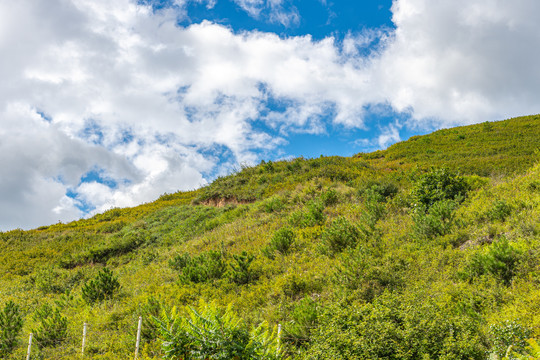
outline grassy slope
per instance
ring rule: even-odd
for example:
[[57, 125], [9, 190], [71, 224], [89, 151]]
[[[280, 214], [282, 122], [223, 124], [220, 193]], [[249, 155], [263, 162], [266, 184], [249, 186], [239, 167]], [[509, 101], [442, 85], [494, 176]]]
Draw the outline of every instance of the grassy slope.
[[[0, 305], [11, 299], [21, 306], [25, 315], [24, 335], [38, 325], [32, 314], [43, 304], [59, 305], [69, 322], [69, 339], [56, 349], [43, 349], [44, 358], [72, 358], [79, 348], [82, 322], [90, 323], [88, 358], [115, 359], [130, 354], [134, 343], [136, 319], [151, 296], [157, 298], [166, 306], [194, 304], [201, 298], [216, 301], [221, 307], [230, 304], [249, 323], [283, 323], [291, 355], [295, 357], [332, 353], [328, 346], [318, 322], [342, 321], [328, 314], [384, 303], [391, 296], [399, 296], [396, 301], [413, 306], [420, 298], [430, 296], [438, 310], [475, 320], [477, 343], [487, 351], [495, 345], [488, 326], [513, 319], [537, 334], [540, 318], [535, 308], [540, 300], [535, 287], [540, 274], [536, 253], [540, 250], [538, 219], [540, 215], [540, 170], [537, 166], [537, 144], [540, 139], [540, 116], [442, 130], [394, 145], [387, 150], [348, 158], [333, 157], [262, 164], [217, 180], [206, 188], [191, 192], [165, 195], [155, 202], [128, 209], [114, 209], [87, 220], [41, 227], [31, 231], [13, 231], [0, 234]], [[446, 233], [427, 236], [420, 231], [410, 208], [410, 190], [421, 173], [431, 166], [452, 168], [467, 176], [474, 187], [463, 204], [458, 207]], [[233, 255], [246, 251], [256, 256], [251, 266], [260, 278], [247, 285], [237, 285], [226, 278], [196, 284], [179, 281], [178, 271], [169, 266], [170, 260], [180, 253], [201, 254], [211, 250], [222, 251], [230, 264]], [[494, 274], [467, 276], [473, 257], [489, 252], [494, 242], [503, 237], [521, 254], [510, 283], [503, 282]], [[90, 306], [81, 300], [81, 286], [105, 265], [113, 270], [122, 285], [120, 293], [113, 299]], [[361, 230], [356, 248], [332, 255], [325, 247], [324, 234], [341, 215]], [[289, 252], [272, 260], [260, 253], [274, 235], [282, 227], [290, 227], [296, 238]], [[400, 190], [396, 196], [383, 203], [371, 203], [363, 191], [374, 181], [396, 184]], [[159, 343], [144, 340], [147, 357], [159, 356]], [[321, 217], [317, 222], [310, 218], [315, 203], [325, 202]], [[319, 314], [319, 320], [308, 321], [298, 314], [303, 308]], [[337, 339], [345, 333], [336, 327], [326, 331]], [[13, 355], [19, 359], [25, 351], [22, 343]], [[352, 274], [346, 272], [351, 269], [365, 269]], [[337, 201], [327, 201], [335, 192]], [[311, 339], [307, 346], [301, 339]]]

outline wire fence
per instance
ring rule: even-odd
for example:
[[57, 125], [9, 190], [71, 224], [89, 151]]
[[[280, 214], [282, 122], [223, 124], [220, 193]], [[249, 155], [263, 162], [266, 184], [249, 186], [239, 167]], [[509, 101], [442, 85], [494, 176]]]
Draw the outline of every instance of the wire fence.
[[[34, 360], [59, 359], [90, 359], [97, 357], [100, 359], [131, 359], [142, 360], [140, 354], [142, 323], [142, 317], [139, 317], [135, 328], [136, 332], [135, 341], [129, 346], [132, 350], [122, 349], [116, 349], [96, 351], [99, 345], [105, 345], [102, 343], [97, 345], [96, 341], [102, 342], [107, 341], [114, 342], [114, 339], [110, 339], [110, 333], [102, 332], [93, 329], [92, 325], [86, 322], [81, 325], [79, 335], [73, 332], [69, 333], [59, 333], [52, 329], [50, 333], [43, 332], [37, 333], [30, 333], [23, 336], [19, 336], [12, 338], [0, 338], [0, 359]], [[149, 357], [145, 355], [145, 359], [158, 358], [153, 356]]]
[[[14, 359], [19, 360], [23, 359], [28, 360], [90, 359], [97, 358], [101, 360], [110, 359], [128, 359], [141, 360], [160, 359], [162, 355], [157, 342], [153, 342], [154, 348], [146, 349], [145, 354], [141, 354], [143, 317], [139, 316], [136, 324], [133, 328], [136, 332], [130, 336], [134, 341], [124, 345], [122, 349], [116, 348], [109, 351], [104, 350], [103, 342], [108, 341], [113, 344], [115, 340], [110, 338], [110, 333], [95, 330], [92, 324], [85, 322], [80, 327], [80, 332], [72, 328], [70, 333], [55, 339], [56, 334], [47, 334], [53, 336], [43, 336], [45, 334], [31, 333], [8, 340], [0, 338], [0, 359], [10, 360]], [[278, 347], [282, 347], [285, 342], [298, 339], [283, 335], [281, 324], [278, 324]]]

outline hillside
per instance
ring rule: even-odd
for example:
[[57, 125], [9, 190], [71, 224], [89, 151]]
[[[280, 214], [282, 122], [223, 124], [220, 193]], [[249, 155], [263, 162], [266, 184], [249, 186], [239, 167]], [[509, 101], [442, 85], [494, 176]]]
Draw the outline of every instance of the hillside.
[[[271, 162], [245, 168], [196, 191], [165, 194], [154, 202], [132, 208], [113, 209], [89, 219], [41, 227], [30, 231], [16, 230], [0, 234], [0, 358], [21, 359], [26, 355], [29, 333], [34, 333], [33, 359], [71, 359], [80, 355], [83, 323], [88, 323], [85, 359], [122, 359], [134, 357], [138, 316], [144, 317], [139, 359], [177, 358], [328, 359], [484, 359], [507, 354], [513, 359], [534, 351], [526, 340], [540, 338], [540, 258], [540, 170], [538, 146], [540, 142], [540, 115], [526, 117], [442, 130], [395, 144], [386, 150], [359, 154], [351, 158], [327, 157]], [[278, 342], [277, 324], [282, 326]]]

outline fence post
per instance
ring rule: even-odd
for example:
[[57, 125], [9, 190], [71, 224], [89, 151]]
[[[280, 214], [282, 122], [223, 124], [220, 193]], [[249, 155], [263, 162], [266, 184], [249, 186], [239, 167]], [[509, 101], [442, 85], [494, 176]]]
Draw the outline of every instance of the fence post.
[[87, 323], [85, 322], [83, 326], [82, 346], [81, 349], [81, 357], [84, 357], [84, 352], [86, 340], [87, 330]]
[[276, 354], [278, 357], [280, 352], [281, 338], [281, 324], [278, 324], [277, 337], [277, 345]]
[[141, 332], [142, 324], [142, 318], [143, 317], [139, 316], [138, 326], [136, 343], [135, 356], [135, 360], [138, 358], [139, 347], [140, 343]]
[[30, 360], [31, 349], [32, 341], [33, 334], [31, 333], [30, 332], [29, 339], [29, 343], [28, 347], [26, 360]]

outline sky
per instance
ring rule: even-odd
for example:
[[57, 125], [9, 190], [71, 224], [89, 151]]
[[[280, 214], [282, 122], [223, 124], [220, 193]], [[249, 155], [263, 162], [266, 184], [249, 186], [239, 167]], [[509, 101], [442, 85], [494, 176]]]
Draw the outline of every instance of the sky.
[[159, 0], [0, 0], [0, 227], [0, 231], [73, 221], [116, 207], [132, 206], [155, 200], [160, 194], [196, 189], [243, 166], [255, 165], [261, 161], [330, 155], [348, 156], [385, 148], [412, 135], [428, 133], [436, 129], [539, 113], [540, 75], [540, 2], [536, 0], [461, 0], [443, 1], [415, 0]]

